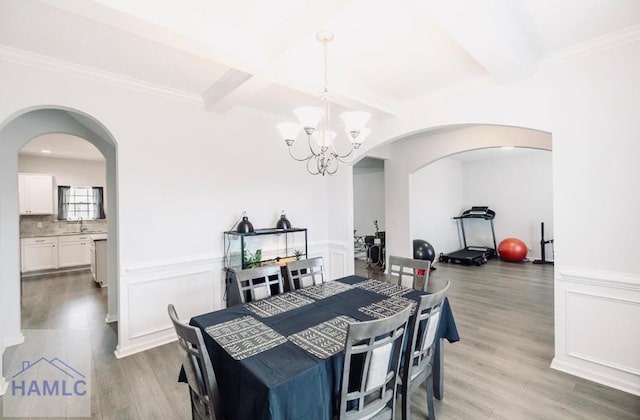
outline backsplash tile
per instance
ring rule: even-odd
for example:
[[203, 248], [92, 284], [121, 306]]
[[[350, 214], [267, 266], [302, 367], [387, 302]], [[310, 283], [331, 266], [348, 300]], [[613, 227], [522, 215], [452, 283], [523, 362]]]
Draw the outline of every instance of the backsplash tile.
[[[80, 234], [80, 224], [76, 222], [59, 221], [51, 215], [30, 216], [24, 215], [20, 215], [20, 237], [39, 235], [52, 235], [70, 233], [76, 232]], [[87, 231], [98, 232], [107, 232], [107, 219], [101, 220], [92, 220], [82, 221]], [[42, 223], [42, 227], [38, 227], [38, 223]]]

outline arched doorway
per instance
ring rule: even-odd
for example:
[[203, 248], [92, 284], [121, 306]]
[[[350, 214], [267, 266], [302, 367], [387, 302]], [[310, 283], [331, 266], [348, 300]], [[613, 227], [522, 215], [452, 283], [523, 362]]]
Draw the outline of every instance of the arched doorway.
[[23, 339], [21, 330], [19, 229], [18, 180], [18, 153], [26, 143], [38, 136], [49, 133], [65, 133], [85, 139], [96, 147], [105, 156], [106, 168], [107, 199], [111, 208], [106, 230], [110, 238], [107, 251], [108, 259], [108, 321], [117, 321], [119, 307], [118, 302], [118, 205], [117, 182], [117, 143], [108, 130], [97, 120], [91, 116], [79, 111], [62, 107], [44, 106], [19, 111], [0, 125], [0, 300], [0, 330], [5, 346], [19, 344]]

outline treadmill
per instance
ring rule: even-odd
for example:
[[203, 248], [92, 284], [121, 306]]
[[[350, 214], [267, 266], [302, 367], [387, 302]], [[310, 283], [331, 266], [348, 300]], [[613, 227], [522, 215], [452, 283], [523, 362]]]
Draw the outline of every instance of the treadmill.
[[[446, 254], [440, 254], [439, 258], [439, 262], [448, 262], [465, 265], [474, 265], [479, 266], [487, 262], [487, 260], [496, 256], [496, 250], [497, 248], [493, 220], [495, 216], [495, 212], [488, 207], [480, 206], [475, 206], [470, 209], [464, 211], [461, 215], [453, 218], [458, 222], [459, 229], [462, 233], [464, 248], [460, 250]], [[482, 246], [467, 246], [464, 224], [465, 219], [481, 219], [489, 221], [491, 229], [494, 247], [493, 248]]]

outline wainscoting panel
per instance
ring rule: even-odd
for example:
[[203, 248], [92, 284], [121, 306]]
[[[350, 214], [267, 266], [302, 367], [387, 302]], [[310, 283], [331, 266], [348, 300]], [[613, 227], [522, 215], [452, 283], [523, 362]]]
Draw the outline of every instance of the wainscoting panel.
[[175, 334], [167, 313], [167, 305], [173, 302], [181, 319], [187, 321], [193, 316], [224, 308], [224, 273], [222, 269], [222, 257], [214, 258], [173, 261], [165, 261], [128, 268], [121, 273], [119, 328], [119, 344], [115, 353], [118, 358], [174, 341]]
[[[353, 250], [352, 245], [348, 246], [342, 243], [330, 243], [328, 247], [329, 257], [329, 265], [330, 271], [328, 272], [331, 279], [337, 279], [348, 275], [353, 274]], [[348, 264], [350, 260], [352, 264]]]
[[[167, 305], [173, 302], [181, 319], [187, 321], [193, 316], [221, 309], [226, 307], [224, 260], [220, 257], [184, 259], [172, 261], [157, 261], [127, 267], [122, 270], [120, 277], [118, 326], [119, 330], [119, 343], [114, 355], [119, 358], [171, 342], [177, 338], [167, 314]], [[311, 257], [322, 256], [328, 263], [327, 271], [333, 279], [353, 273], [352, 249], [342, 244], [309, 243], [309, 253]], [[349, 258], [351, 258], [351, 267], [349, 271]]]
[[640, 330], [637, 323], [640, 318], [640, 278], [627, 274], [579, 270], [558, 267], [556, 273], [555, 302], [556, 354], [552, 364], [553, 368], [635, 394], [640, 396]]

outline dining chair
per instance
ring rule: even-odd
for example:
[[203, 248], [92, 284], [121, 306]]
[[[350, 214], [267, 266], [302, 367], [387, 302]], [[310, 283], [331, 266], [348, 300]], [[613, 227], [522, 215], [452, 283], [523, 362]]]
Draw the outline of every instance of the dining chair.
[[[269, 265], [261, 267], [241, 270], [235, 272], [237, 291], [240, 297], [242, 303], [247, 303], [247, 296], [252, 301], [262, 300], [274, 294], [282, 294], [284, 290], [283, 287], [283, 279], [279, 265]], [[277, 291], [274, 293], [274, 288]]]
[[[325, 276], [323, 258], [320, 257], [306, 259], [288, 262], [286, 265], [288, 281], [289, 281], [290, 290], [300, 289], [311, 286], [324, 283]], [[297, 282], [298, 287], [295, 287]]]
[[168, 313], [177, 334], [182, 362], [189, 387], [193, 419], [210, 420], [222, 419], [221, 407], [219, 393], [216, 379], [208, 352], [204, 343], [201, 331], [197, 328], [186, 324], [180, 321], [173, 304], [168, 304]]
[[393, 419], [395, 415], [395, 399], [397, 387], [399, 366], [404, 334], [411, 311], [410, 306], [400, 312], [387, 318], [349, 324], [345, 341], [345, 351], [340, 396], [339, 419]]
[[428, 420], [435, 420], [435, 413], [433, 399], [433, 363], [437, 340], [437, 332], [442, 306], [451, 282], [447, 282], [446, 286], [436, 293], [422, 296], [416, 310], [415, 315], [409, 323], [409, 335], [399, 382], [399, 392], [402, 396], [402, 419], [410, 419], [410, 396], [421, 384], [426, 382]]
[[387, 281], [391, 283], [427, 292], [428, 281], [431, 262], [428, 260], [423, 260], [407, 258], [395, 256], [389, 256]]

